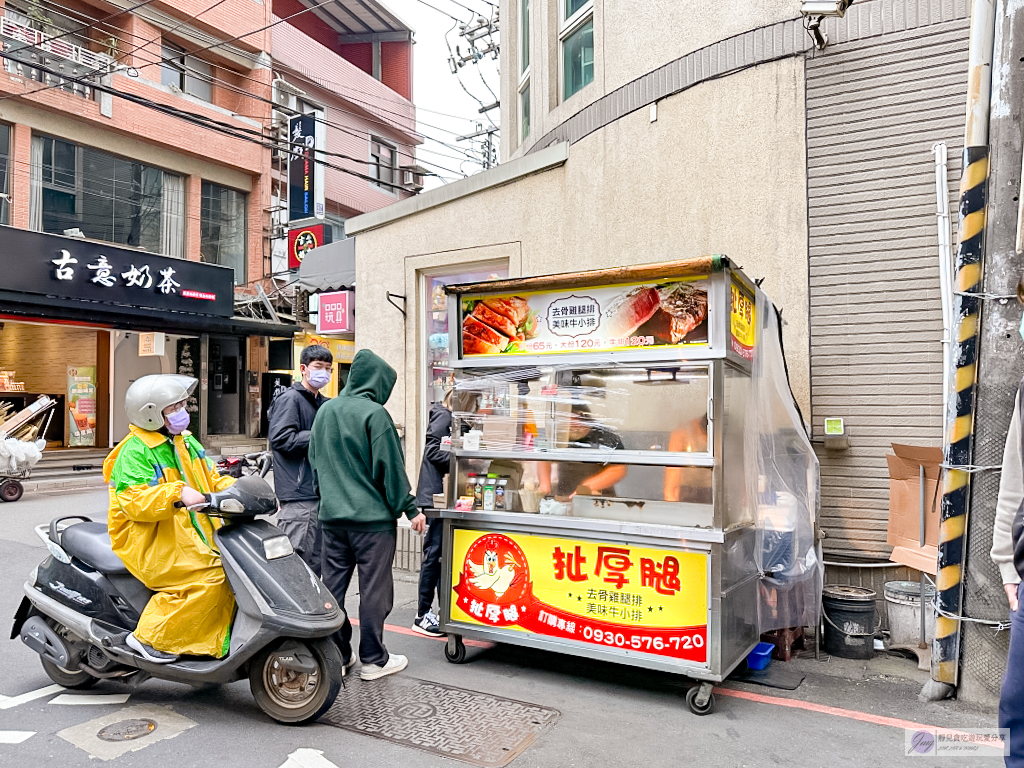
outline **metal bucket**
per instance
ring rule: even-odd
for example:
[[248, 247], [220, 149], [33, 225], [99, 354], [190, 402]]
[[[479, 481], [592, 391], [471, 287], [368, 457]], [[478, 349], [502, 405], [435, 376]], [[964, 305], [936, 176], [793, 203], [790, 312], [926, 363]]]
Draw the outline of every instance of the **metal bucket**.
[[823, 644], [826, 652], [842, 658], [859, 659], [870, 659], [874, 652], [874, 635], [877, 630], [876, 619], [876, 592], [867, 588], [844, 585], [831, 585], [823, 587], [822, 608], [824, 623]]
[[[883, 592], [889, 621], [890, 640], [891, 646], [916, 646], [920, 640], [921, 595], [919, 582], [911, 581], [891, 581], [885, 583]], [[926, 615], [926, 630], [925, 641], [930, 644], [934, 637], [935, 617], [931, 607], [935, 597], [935, 589], [926, 584], [925, 600], [929, 609]]]

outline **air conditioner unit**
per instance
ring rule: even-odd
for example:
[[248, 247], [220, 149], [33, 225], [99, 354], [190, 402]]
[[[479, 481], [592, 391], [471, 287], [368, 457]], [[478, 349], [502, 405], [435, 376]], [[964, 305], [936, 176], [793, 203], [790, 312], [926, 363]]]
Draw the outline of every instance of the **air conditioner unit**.
[[424, 186], [420, 175], [412, 171], [406, 170], [403, 177], [403, 185], [408, 189], [416, 191], [422, 190]]

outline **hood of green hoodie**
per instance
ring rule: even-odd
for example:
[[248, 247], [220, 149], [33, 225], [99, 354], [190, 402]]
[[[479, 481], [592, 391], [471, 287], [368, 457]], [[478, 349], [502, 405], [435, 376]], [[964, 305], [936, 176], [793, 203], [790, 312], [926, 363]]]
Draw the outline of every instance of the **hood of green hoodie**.
[[397, 373], [388, 363], [367, 348], [356, 353], [351, 366], [346, 384], [341, 394], [352, 397], [366, 397], [383, 406], [390, 397], [397, 380]]

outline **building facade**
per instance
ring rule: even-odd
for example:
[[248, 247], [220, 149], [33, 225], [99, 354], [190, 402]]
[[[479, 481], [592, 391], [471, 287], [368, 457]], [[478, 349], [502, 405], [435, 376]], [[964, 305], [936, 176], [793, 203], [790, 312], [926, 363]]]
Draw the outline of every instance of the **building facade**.
[[[361, 300], [378, 306], [375, 324], [358, 330], [356, 347], [372, 347], [403, 372], [389, 408], [406, 430], [410, 473], [416, 467], [427, 407], [436, 396], [442, 326], [438, 326], [438, 284], [495, 275], [524, 276], [661, 261], [713, 253], [726, 254], [761, 285], [781, 311], [791, 385], [821, 458], [821, 526], [827, 562], [883, 565], [890, 557], [886, 534], [889, 512], [887, 455], [893, 442], [940, 447], [942, 440], [942, 334], [936, 189], [955, 211], [963, 138], [969, 4], [887, 0], [856, 2], [842, 19], [826, 19], [827, 47], [815, 49], [795, 1], [711, 4], [592, 2], [585, 0], [504, 0], [502, 14], [502, 166], [352, 221]], [[881, 588], [881, 581], [910, 576], [905, 569], [829, 568], [826, 579], [858, 580]], [[824, 448], [824, 419], [842, 417], [849, 433], [849, 449]], [[935, 145], [944, 143], [948, 160], [942, 184], [936, 184]], [[405, 317], [382, 301], [388, 292], [408, 296]]]
[[[316, 167], [326, 167], [327, 202], [319, 216], [342, 237], [346, 217], [414, 194], [397, 168], [415, 143], [411, 97], [412, 31], [375, 3], [339, 2], [328, 20], [316, 16], [317, 7], [228, 1], [214, 5], [195, 3], [95, 4], [13, 0], [2, 5], [0, 109], [0, 264], [20, 277], [0, 281], [0, 367], [7, 390], [0, 397], [21, 405], [28, 395], [49, 394], [62, 402], [47, 437], [53, 447], [107, 447], [121, 438], [129, 428], [121, 404], [129, 383], [147, 373], [180, 372], [197, 376], [201, 383], [191, 404], [194, 430], [213, 451], [237, 452], [258, 447], [262, 373], [268, 370], [268, 339], [291, 338], [296, 329], [281, 288], [288, 283], [287, 264], [275, 271], [274, 249], [288, 233], [280, 216], [281, 178], [291, 146], [282, 142], [279, 126], [288, 116], [316, 109], [327, 130], [326, 143], [317, 147]], [[394, 150], [393, 167], [374, 162], [372, 152], [384, 143]], [[387, 22], [387, 43], [382, 43], [374, 25]]]

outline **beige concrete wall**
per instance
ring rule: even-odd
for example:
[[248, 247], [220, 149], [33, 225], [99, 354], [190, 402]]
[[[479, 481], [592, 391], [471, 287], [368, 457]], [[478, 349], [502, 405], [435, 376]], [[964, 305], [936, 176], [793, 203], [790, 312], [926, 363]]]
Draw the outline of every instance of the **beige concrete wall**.
[[[388, 407], [397, 422], [406, 428], [408, 461], [412, 470], [420, 452], [422, 361], [420, 274], [426, 270], [505, 258], [511, 275], [534, 275], [667, 260], [709, 253], [726, 253], [753, 278], [765, 277], [764, 288], [784, 313], [786, 343], [794, 390], [802, 407], [808, 408], [807, 266], [803, 59], [795, 58], [769, 64], [698, 86], [661, 102], [653, 124], [647, 110], [634, 113], [572, 145], [566, 165], [411, 215], [357, 235], [357, 279], [360, 306], [355, 344], [378, 352], [401, 373]], [[408, 296], [408, 320], [384, 301], [387, 291]]]
[[558, 0], [531, 0], [530, 43], [531, 133], [525, 141], [519, 142], [519, 87], [521, 68], [520, 0], [501, 0], [501, 46], [503, 61], [501, 90], [503, 153], [505, 158], [521, 156], [542, 136], [601, 97], [667, 63], [706, 46], [750, 30], [799, 17], [798, 0], [733, 0], [729, 2], [681, 2], [677, 0], [645, 0], [639, 3], [620, 0], [596, 0], [594, 7], [594, 81], [565, 101], [561, 98]]

